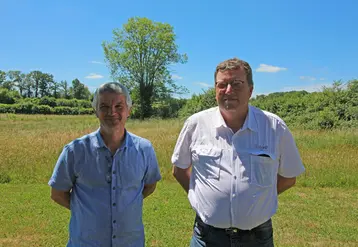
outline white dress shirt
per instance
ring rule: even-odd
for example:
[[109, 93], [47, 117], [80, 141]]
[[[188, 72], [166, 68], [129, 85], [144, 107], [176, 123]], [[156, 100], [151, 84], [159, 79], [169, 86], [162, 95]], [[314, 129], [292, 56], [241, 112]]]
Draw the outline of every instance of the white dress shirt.
[[271, 113], [249, 106], [248, 114], [242, 128], [235, 133], [226, 125], [218, 106], [195, 114], [187, 119], [179, 135], [172, 157], [172, 163], [176, 166], [184, 169], [192, 166], [188, 198], [192, 207], [205, 223], [220, 228], [234, 227], [245, 230], [251, 229], [263, 223], [272, 217], [277, 209], [277, 174], [286, 177], [296, 177], [305, 171], [297, 148], [292, 135], [283, 120]]

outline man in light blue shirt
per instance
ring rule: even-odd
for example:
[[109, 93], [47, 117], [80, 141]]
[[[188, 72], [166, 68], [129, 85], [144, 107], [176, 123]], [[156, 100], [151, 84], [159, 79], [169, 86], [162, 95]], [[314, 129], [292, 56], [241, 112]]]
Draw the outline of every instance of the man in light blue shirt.
[[98, 130], [75, 140], [65, 146], [58, 160], [49, 183], [51, 187], [51, 198], [57, 203], [71, 210], [68, 247], [77, 247], [81, 246], [94, 247], [104, 246], [109, 247], [135, 247], [144, 246], [144, 227], [142, 221], [142, 213], [143, 199], [153, 193], [157, 183], [161, 178], [157, 160], [152, 144], [147, 140], [128, 132], [125, 128], [125, 124], [130, 112], [132, 102], [127, 89], [119, 83], [112, 82], [101, 85], [94, 94], [93, 107], [101, 125]]

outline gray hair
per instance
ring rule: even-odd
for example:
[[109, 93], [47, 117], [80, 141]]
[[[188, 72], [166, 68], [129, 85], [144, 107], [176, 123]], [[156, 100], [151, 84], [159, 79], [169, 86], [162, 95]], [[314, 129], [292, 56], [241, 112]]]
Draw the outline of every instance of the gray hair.
[[126, 103], [129, 109], [130, 108], [132, 107], [132, 100], [129, 93], [128, 89], [123, 85], [117, 82], [109, 82], [101, 85], [95, 91], [92, 103], [92, 107], [93, 107], [95, 111], [97, 111], [99, 96], [101, 94], [105, 92], [110, 92], [124, 95], [126, 99]]

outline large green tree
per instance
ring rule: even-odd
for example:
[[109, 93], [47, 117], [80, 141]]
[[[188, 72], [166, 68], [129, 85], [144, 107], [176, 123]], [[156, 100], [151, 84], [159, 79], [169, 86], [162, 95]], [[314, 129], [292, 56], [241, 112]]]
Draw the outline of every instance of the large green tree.
[[32, 82], [33, 80], [34, 93], [34, 97], [36, 97], [37, 99], [39, 92], [39, 86], [41, 82], [43, 75], [44, 74], [40, 71], [31, 71], [29, 74], [31, 78]]
[[77, 99], [84, 99], [88, 100], [90, 98], [91, 94], [88, 88], [76, 78], [72, 82], [72, 89], [73, 97]]
[[151, 19], [135, 17], [129, 19], [127, 23], [123, 25], [122, 29], [113, 29], [113, 41], [102, 43], [106, 60], [111, 71], [112, 77], [120, 81], [128, 87], [139, 99], [139, 114], [140, 118], [150, 117], [152, 112], [152, 104], [156, 96], [171, 93], [181, 93], [183, 88], [178, 87], [171, 79], [169, 68], [170, 65], [187, 62], [187, 58], [186, 54], [178, 54], [178, 47], [175, 42], [176, 36], [171, 25], [166, 23], [154, 22]]

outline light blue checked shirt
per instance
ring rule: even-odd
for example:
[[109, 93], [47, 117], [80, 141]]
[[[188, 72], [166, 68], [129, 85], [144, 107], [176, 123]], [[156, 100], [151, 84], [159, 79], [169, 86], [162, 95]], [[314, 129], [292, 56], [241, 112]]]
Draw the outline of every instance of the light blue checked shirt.
[[71, 216], [69, 227], [69, 236], [68, 247], [77, 247], [81, 246], [92, 247], [137, 247], [144, 246], [144, 229], [142, 221], [142, 212], [143, 200], [142, 191], [145, 184], [153, 184], [161, 179], [158, 164], [154, 150], [150, 142], [127, 131], [124, 143], [113, 156], [104, 143], [99, 130], [75, 140], [65, 146], [58, 160], [49, 184], [54, 189], [66, 191], [72, 189], [70, 202]]

